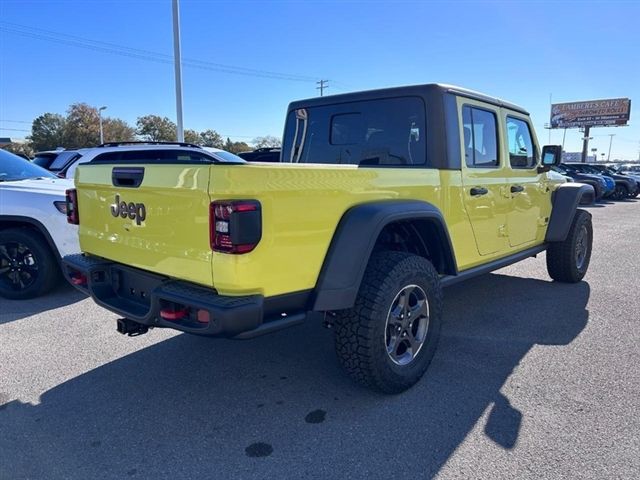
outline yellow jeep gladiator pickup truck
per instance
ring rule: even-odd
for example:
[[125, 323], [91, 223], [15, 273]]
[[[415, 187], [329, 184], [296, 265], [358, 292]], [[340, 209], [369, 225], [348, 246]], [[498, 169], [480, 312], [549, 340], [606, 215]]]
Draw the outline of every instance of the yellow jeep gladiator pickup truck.
[[345, 94], [293, 102], [288, 108], [280, 163], [225, 162], [194, 145], [149, 145], [136, 151], [121, 152], [114, 146], [76, 170], [76, 189], [68, 192], [68, 221], [78, 224], [82, 254], [65, 257], [65, 274], [72, 284], [118, 315], [118, 331], [132, 336], [154, 327], [167, 327], [195, 334], [249, 338], [303, 322], [310, 312], [322, 312], [334, 328], [337, 355], [349, 374], [367, 386], [389, 393], [404, 391], [420, 379], [435, 353], [442, 317], [442, 287], [488, 272], [546, 251], [548, 274], [558, 282], [579, 282], [585, 275], [591, 256], [592, 226], [590, 214], [576, 207], [593, 202], [593, 187], [577, 183], [557, 184], [547, 172], [560, 161], [561, 147], [547, 146], [540, 150], [528, 113], [521, 107], [467, 89], [431, 84]]

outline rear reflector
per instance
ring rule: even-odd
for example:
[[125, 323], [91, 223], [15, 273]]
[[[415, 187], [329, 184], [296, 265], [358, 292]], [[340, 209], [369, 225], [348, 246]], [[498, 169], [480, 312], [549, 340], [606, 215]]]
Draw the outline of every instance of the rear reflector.
[[86, 286], [88, 283], [87, 277], [83, 274], [78, 272], [74, 273], [71, 277], [71, 282], [73, 285], [80, 286]]
[[175, 309], [173, 308], [165, 308], [160, 310], [160, 315], [163, 319], [171, 321], [175, 321], [180, 320], [187, 317], [189, 312], [188, 308]]
[[201, 309], [197, 311], [197, 320], [199, 323], [208, 324], [210, 321], [210, 315], [208, 311]]

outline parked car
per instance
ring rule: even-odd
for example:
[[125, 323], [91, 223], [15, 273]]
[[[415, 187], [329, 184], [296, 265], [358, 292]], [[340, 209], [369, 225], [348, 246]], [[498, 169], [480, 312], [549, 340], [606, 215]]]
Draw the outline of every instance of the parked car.
[[33, 163], [43, 168], [47, 169], [55, 159], [64, 149], [60, 148], [61, 149], [54, 150], [42, 151], [35, 153], [34, 157], [32, 160]]
[[604, 179], [600, 176], [581, 173], [572, 167], [565, 164], [560, 164], [551, 168], [556, 172], [569, 177], [572, 178], [574, 182], [583, 183], [592, 186], [595, 192], [595, 200], [599, 201], [603, 198], [605, 193], [607, 190], [607, 185]]
[[601, 178], [605, 181], [605, 191], [603, 195], [605, 198], [610, 197], [615, 197], [617, 195], [616, 190], [616, 183], [614, 179], [610, 175], [606, 175], [602, 172], [598, 170], [591, 167], [591, 165], [582, 163], [566, 163], [567, 167], [571, 168], [580, 173], [590, 175], [595, 175]]
[[37, 165], [48, 170], [61, 178], [68, 178], [66, 173], [70, 166], [79, 160], [87, 149], [81, 149], [79, 150], [67, 150], [45, 151], [36, 153], [32, 162]]
[[54, 287], [60, 277], [60, 260], [62, 256], [80, 252], [76, 227], [67, 223], [65, 191], [73, 187], [73, 181], [61, 179], [46, 170], [4, 150], [0, 151], [0, 297], [15, 299], [27, 299], [42, 295]]
[[575, 181], [570, 177], [566, 175], [561, 174], [552, 169], [547, 173], [547, 174], [551, 182], [560, 184], [565, 183], [571, 183]]
[[615, 189], [612, 195], [611, 195], [613, 199], [620, 200], [627, 198], [634, 198], [639, 192], [637, 182], [633, 179], [624, 175], [618, 174], [614, 171], [605, 165], [597, 164], [572, 163], [567, 165], [569, 165], [581, 172], [599, 175], [613, 179], [615, 184]]
[[625, 164], [623, 165], [619, 165], [617, 169], [615, 170], [619, 173], [629, 173], [636, 174], [640, 175], [640, 164]]
[[636, 182], [636, 190], [629, 195], [629, 198], [633, 198], [637, 197], [640, 193], [640, 172], [635, 172], [632, 170], [627, 169], [627, 170], [618, 169], [617, 171], [614, 167], [598, 164], [591, 164], [592, 167], [600, 171], [606, 172], [606, 174], [610, 175], [614, 174], [626, 179], [631, 179]]
[[281, 148], [266, 148], [260, 148], [252, 151], [246, 152], [242, 152], [237, 155], [247, 161], [264, 162], [279, 162], [281, 154]]
[[93, 148], [84, 149], [80, 151], [81, 155], [75, 158], [69, 163], [66, 166], [63, 173], [65, 178], [73, 179], [78, 166], [85, 163], [89, 163], [106, 152], [110, 152], [110, 157], [126, 159], [127, 158], [134, 158], [140, 156], [134, 152], [148, 152], [144, 154], [145, 162], [163, 162], [167, 160], [161, 157], [153, 158], [157, 153], [152, 153], [158, 151], [158, 146], [166, 145], [169, 149], [183, 150], [185, 155], [191, 157], [194, 149], [200, 152], [205, 152], [219, 161], [226, 162], [244, 162], [244, 160], [232, 153], [220, 149], [209, 147], [202, 147], [193, 144], [176, 142], [153, 142], [142, 141], [138, 142], [112, 142], [103, 144]]
[[[152, 146], [150, 152], [104, 152], [77, 169], [75, 190], [70, 195], [70, 221], [78, 224], [84, 254], [65, 257], [65, 275], [78, 289], [91, 294], [98, 304], [118, 314], [117, 331], [134, 337], [159, 326], [202, 335], [250, 338], [302, 323], [310, 312], [320, 312], [334, 326], [336, 353], [346, 371], [358, 382], [386, 393], [400, 393], [419, 381], [435, 354], [442, 320], [444, 287], [546, 252], [547, 273], [558, 282], [578, 283], [588, 271], [593, 239], [591, 213], [576, 206], [593, 203], [594, 190], [590, 185], [552, 182], [546, 172], [560, 161], [561, 146], [539, 146], [529, 113], [519, 106], [469, 90], [443, 85], [418, 85], [297, 101], [289, 106], [282, 157], [290, 161], [265, 165], [245, 162], [205, 161], [203, 149], [189, 148], [167, 151], [167, 146]], [[498, 294], [487, 299], [502, 301]]]

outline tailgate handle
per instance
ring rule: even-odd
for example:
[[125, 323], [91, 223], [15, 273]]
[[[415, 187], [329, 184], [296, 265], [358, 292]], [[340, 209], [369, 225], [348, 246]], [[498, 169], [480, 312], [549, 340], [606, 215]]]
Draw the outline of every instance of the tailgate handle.
[[123, 187], [136, 188], [140, 186], [144, 177], [144, 167], [120, 167], [112, 169], [112, 185], [119, 187]]

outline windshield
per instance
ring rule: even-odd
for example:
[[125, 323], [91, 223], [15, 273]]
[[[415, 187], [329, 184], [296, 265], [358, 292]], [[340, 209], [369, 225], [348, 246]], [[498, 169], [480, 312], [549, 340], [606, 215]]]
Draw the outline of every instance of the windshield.
[[578, 173], [578, 170], [574, 167], [570, 165], [564, 164], [559, 165], [559, 167], [565, 170], [564, 171], [564, 172], [569, 173]]
[[587, 165], [580, 165], [582, 166], [576, 168], [578, 169], [585, 173], [586, 173], [599, 175], [603, 173], [597, 168]]
[[23, 180], [31, 178], [56, 178], [55, 176], [46, 170], [24, 159], [4, 150], [0, 150], [0, 182]]

